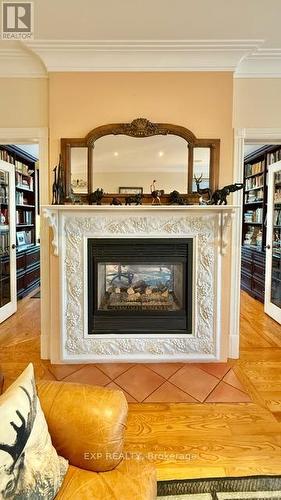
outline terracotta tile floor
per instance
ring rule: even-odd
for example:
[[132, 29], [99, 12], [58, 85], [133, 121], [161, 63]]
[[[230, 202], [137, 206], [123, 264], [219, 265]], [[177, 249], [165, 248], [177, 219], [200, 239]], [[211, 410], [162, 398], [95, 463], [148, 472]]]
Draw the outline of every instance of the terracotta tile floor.
[[37, 379], [59, 380], [97, 385], [118, 389], [122, 389], [129, 403], [143, 402], [148, 403], [192, 403], [201, 402], [220, 403], [224, 402], [231, 403], [247, 402], [251, 401], [245, 389], [237, 377], [232, 367], [234, 363], [196, 364], [171, 363], [143, 364], [124, 364], [119, 363], [76, 365], [51, 365], [47, 360], [40, 360], [39, 351], [39, 339], [24, 340], [16, 345], [8, 345], [1, 349], [1, 362], [0, 366], [5, 376], [5, 388], [20, 374], [28, 362], [33, 362]]
[[[227, 363], [187, 363], [172, 363], [134, 364], [116, 363], [77, 365], [51, 365], [49, 361], [40, 359], [39, 319], [36, 313], [40, 302], [33, 299], [27, 299], [21, 303], [20, 314], [18, 313], [4, 323], [7, 335], [2, 336], [0, 346], [0, 368], [3, 372], [5, 377], [4, 387], [8, 386], [21, 372], [29, 362], [33, 362], [37, 379], [60, 380], [68, 382], [77, 382], [122, 389], [129, 403], [143, 402], [148, 403], [194, 403], [198, 402], [215, 403], [236, 403], [252, 401], [234, 372], [235, 364], [233, 360]], [[25, 309], [29, 317], [31, 310], [35, 313], [33, 317], [33, 328], [29, 329], [29, 333], [25, 335]], [[18, 319], [22, 321], [18, 326]]]
[[[235, 374], [230, 363], [221, 363], [201, 365], [189, 364], [116, 364], [108, 364], [86, 365], [69, 374], [70, 365], [65, 366], [65, 377], [60, 376], [60, 380], [93, 384], [122, 389], [127, 398], [128, 402], [145, 402], [149, 403], [164, 402], [250, 402], [250, 398]], [[48, 368], [56, 378], [56, 367], [48, 364]], [[60, 366], [60, 375], [62, 375], [62, 366]]]

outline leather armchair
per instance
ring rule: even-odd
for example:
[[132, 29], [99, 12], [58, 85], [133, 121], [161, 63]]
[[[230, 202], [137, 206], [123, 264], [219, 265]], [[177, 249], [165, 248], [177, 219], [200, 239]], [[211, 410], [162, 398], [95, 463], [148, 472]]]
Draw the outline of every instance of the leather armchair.
[[69, 460], [69, 468], [61, 489], [55, 499], [60, 500], [151, 500], [156, 498], [156, 472], [154, 467], [141, 461], [133, 460], [127, 457], [123, 458], [123, 449], [124, 433], [127, 417], [128, 406], [125, 396], [121, 391], [87, 385], [60, 382], [40, 381], [37, 385], [38, 394], [51, 436], [53, 444], [59, 454]]

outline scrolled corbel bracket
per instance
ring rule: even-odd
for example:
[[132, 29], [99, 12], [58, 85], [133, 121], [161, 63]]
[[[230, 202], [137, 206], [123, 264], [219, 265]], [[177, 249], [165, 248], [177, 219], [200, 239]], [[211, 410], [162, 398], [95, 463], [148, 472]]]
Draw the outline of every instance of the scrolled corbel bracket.
[[220, 251], [222, 256], [226, 255], [228, 246], [230, 233], [229, 228], [230, 228], [232, 223], [232, 219], [233, 219], [235, 214], [235, 210], [233, 209], [228, 210], [230, 211], [222, 211], [221, 216], [221, 247]]
[[43, 208], [43, 215], [47, 220], [49, 227], [51, 227], [53, 232], [53, 241], [52, 239], [53, 254], [58, 257], [58, 211], [47, 208]]

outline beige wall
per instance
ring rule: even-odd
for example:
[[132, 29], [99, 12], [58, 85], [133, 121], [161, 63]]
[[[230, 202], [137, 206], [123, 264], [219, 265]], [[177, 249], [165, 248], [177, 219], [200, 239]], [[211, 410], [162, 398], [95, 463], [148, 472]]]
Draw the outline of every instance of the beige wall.
[[83, 137], [93, 128], [99, 125], [115, 122], [126, 122], [138, 117], [144, 117], [157, 122], [168, 122], [185, 126], [191, 130], [200, 138], [221, 138], [221, 184], [227, 183], [232, 180], [232, 120], [233, 86], [232, 73], [223, 72], [219, 73], [193, 72], [161, 73], [112, 73], [53, 73], [49, 74], [50, 84], [50, 130], [51, 160], [53, 165], [56, 161], [59, 148], [59, 138], [64, 137]]
[[265, 78], [251, 78], [247, 79], [234, 79], [234, 99], [233, 122], [235, 128], [281, 128], [281, 78], [275, 78], [271, 79]]
[[0, 127], [4, 128], [29, 127], [48, 127], [48, 79], [44, 78], [0, 78]]
[[[138, 117], [144, 117], [156, 122], [169, 122], [187, 127], [199, 138], [221, 139], [221, 158], [220, 185], [232, 182], [232, 172], [233, 134], [232, 129], [233, 83], [232, 74], [227, 72], [215, 73], [185, 73], [181, 72], [173, 73], [111, 73], [51, 73], [49, 77], [50, 163], [51, 167], [57, 163], [60, 137], [84, 137], [91, 129], [103, 124], [118, 122], [128, 122]], [[59, 288], [57, 258], [51, 257], [51, 271], [52, 307], [51, 314], [52, 350], [54, 357], [58, 347], [58, 307], [59, 301], [58, 292]], [[229, 332], [229, 295], [224, 292], [222, 308], [222, 327], [224, 334]], [[229, 281], [230, 253], [224, 260], [225, 280]]]

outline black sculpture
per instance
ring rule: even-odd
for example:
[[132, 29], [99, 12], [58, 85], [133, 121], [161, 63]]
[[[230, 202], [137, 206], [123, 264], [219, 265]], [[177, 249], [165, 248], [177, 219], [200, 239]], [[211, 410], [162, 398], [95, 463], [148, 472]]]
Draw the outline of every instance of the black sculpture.
[[92, 205], [94, 204], [101, 205], [101, 201], [104, 195], [104, 192], [102, 188], [97, 188], [95, 191], [90, 194], [89, 199], [89, 204]]
[[127, 196], [125, 199], [125, 205], [130, 205], [134, 203], [136, 205], [142, 205], [142, 197], [143, 197], [141, 193], [138, 193], [138, 194]]
[[54, 173], [54, 180], [52, 188], [52, 204], [55, 205], [59, 205], [64, 204], [65, 199], [64, 186], [64, 170], [62, 165], [61, 156], [60, 154], [59, 160], [59, 164], [53, 169]]
[[118, 206], [122, 205], [122, 202], [117, 197], [113, 197], [111, 203], [111, 205]]
[[210, 201], [209, 204], [214, 205], [227, 205], [227, 196], [231, 193], [239, 190], [243, 188], [243, 183], [237, 183], [229, 185], [215, 191], [214, 192]]
[[203, 174], [201, 174], [201, 176], [197, 178], [194, 174], [194, 178], [196, 185], [197, 189], [197, 193], [201, 195], [207, 194], [208, 196], [208, 200], [211, 200], [212, 192], [213, 191], [209, 188], [200, 188], [200, 184], [202, 180]]
[[169, 196], [170, 196], [169, 200], [171, 204], [180, 205], [186, 205], [186, 203], [184, 199], [180, 194], [178, 191], [175, 190], [171, 192]]

